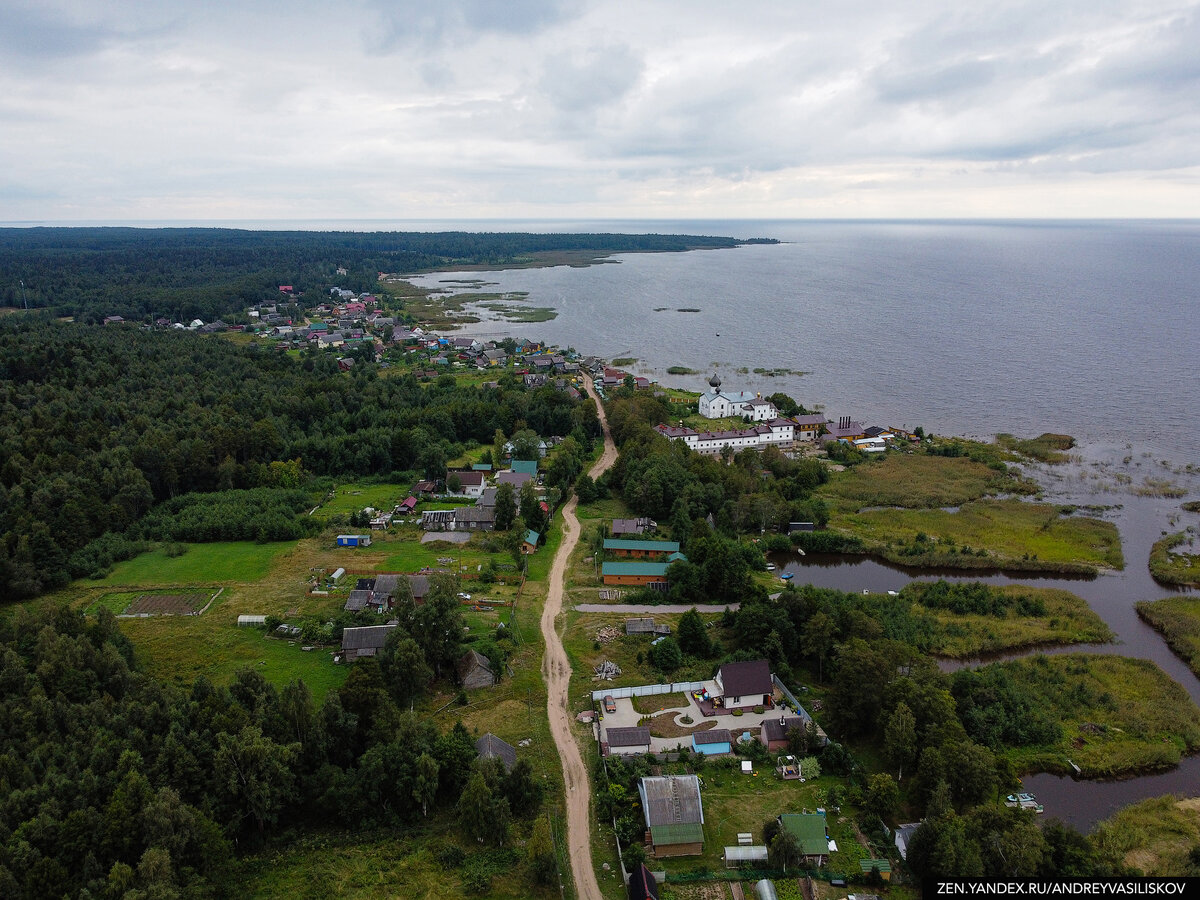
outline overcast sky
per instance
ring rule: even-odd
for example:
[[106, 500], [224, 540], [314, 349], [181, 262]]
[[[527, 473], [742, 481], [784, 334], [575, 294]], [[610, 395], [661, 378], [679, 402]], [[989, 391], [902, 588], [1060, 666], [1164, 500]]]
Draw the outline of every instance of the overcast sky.
[[0, 0], [0, 220], [519, 217], [1200, 217], [1200, 2], [1076, 0], [815, 3], [786, 0], [600, 2], [596, 0], [161, 0]]

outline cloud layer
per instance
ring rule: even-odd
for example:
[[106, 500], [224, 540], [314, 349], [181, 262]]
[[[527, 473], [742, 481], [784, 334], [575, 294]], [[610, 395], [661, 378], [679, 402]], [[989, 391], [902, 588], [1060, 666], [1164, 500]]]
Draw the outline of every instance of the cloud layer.
[[947, 2], [816, 4], [553, 0], [350, 0], [345, 4], [237, 2], [0, 2], [0, 219], [415, 217], [1196, 216], [1200, 210], [1200, 5], [1196, 2], [993, 2], [982, 6]]

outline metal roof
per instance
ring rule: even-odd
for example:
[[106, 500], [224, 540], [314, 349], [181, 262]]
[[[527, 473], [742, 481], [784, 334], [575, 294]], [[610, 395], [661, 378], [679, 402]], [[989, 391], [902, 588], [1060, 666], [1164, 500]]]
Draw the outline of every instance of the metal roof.
[[605, 729], [605, 740], [610, 747], [621, 747], [650, 746], [651, 736], [648, 727], [632, 726], [630, 727], [614, 727]]
[[647, 562], [603, 562], [602, 567], [602, 576], [641, 576], [664, 577], [669, 567], [669, 563]]
[[820, 856], [829, 854], [828, 840], [826, 836], [826, 823], [824, 815], [808, 813], [809, 814], [784, 814], [779, 817], [780, 825], [796, 837], [802, 853], [806, 856]]
[[652, 841], [655, 846], [661, 845], [703, 843], [703, 826], [699, 823], [682, 823], [676, 824], [655, 825], [650, 827]]
[[371, 626], [347, 628], [343, 630], [342, 649], [347, 650], [382, 649], [391, 631], [398, 626], [392, 625], [379, 625]]
[[703, 812], [698, 779], [695, 775], [680, 776], [679, 775], [643, 777], [639, 783], [639, 793], [641, 797], [647, 827], [703, 823]]
[[603, 544], [603, 550], [637, 550], [670, 553], [679, 551], [681, 545], [676, 541], [664, 541], [629, 539], [606, 538]]

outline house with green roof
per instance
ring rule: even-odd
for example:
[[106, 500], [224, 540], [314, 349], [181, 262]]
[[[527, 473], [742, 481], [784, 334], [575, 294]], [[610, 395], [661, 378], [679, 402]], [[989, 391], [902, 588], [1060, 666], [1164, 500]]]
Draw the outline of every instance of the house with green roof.
[[538, 470], [538, 462], [535, 460], [517, 460], [513, 459], [510, 466], [512, 472], [522, 474], [526, 474], [532, 477], [536, 477]]
[[703, 811], [698, 778], [694, 775], [668, 775], [641, 778], [638, 788], [647, 831], [649, 835], [648, 850], [656, 858], [702, 854], [704, 848]]
[[805, 813], [803, 814], [781, 814], [778, 819], [780, 826], [795, 837], [807, 863], [817, 866], [823, 865], [829, 853], [829, 840], [827, 835], [825, 815], [818, 813]]
[[680, 552], [680, 544], [676, 541], [663, 541], [615, 538], [606, 538], [603, 543], [603, 548], [605, 552], [620, 558], [640, 558], [644, 559], [665, 558], [671, 554]]
[[667, 585], [666, 574], [670, 564], [666, 562], [603, 562], [601, 569], [602, 580], [605, 585], [629, 585], [644, 586]]
[[521, 548], [521, 552], [527, 554], [531, 554], [535, 552], [537, 548], [540, 536], [536, 531], [528, 530], [523, 539]]

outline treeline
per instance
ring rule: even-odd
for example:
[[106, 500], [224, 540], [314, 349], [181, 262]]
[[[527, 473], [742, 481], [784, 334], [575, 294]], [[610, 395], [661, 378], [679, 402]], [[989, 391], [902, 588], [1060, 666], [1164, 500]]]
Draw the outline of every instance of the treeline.
[[467, 837], [493, 845], [505, 843], [509, 828], [537, 813], [543, 792], [524, 760], [508, 772], [494, 762], [478, 761], [473, 738], [460, 724], [446, 733], [407, 709], [409, 696], [397, 697], [374, 661], [356, 664], [344, 686], [317, 705], [302, 681], [278, 690], [253, 671], [243, 671], [227, 689], [201, 678], [182, 693], [137, 671], [129, 644], [105, 609], [91, 620], [62, 607], [37, 616], [14, 615], [0, 623], [0, 896], [31, 899], [52, 896], [201, 898], [239, 894], [230, 877], [234, 853], [255, 849], [282, 831], [338, 825], [351, 829], [416, 823], [443, 811], [453, 811]]
[[825, 503], [812, 492], [829, 479], [825, 466], [816, 459], [791, 460], [776, 448], [742, 451], [725, 458], [700, 455], [656, 432], [652, 426], [669, 421], [672, 414], [668, 403], [645, 394], [619, 393], [609, 404], [608, 418], [621, 454], [606, 479], [636, 513], [673, 522], [712, 516], [718, 529], [729, 532], [757, 533], [778, 531], [792, 521], [812, 521], [822, 528], [829, 518]]
[[164, 316], [174, 320], [211, 319], [241, 312], [249, 305], [280, 300], [279, 285], [291, 285], [300, 293], [321, 294], [336, 286], [360, 292], [373, 290], [380, 272], [410, 273], [453, 265], [499, 265], [516, 262], [532, 253], [572, 251], [622, 252], [734, 247], [740, 242], [732, 238], [677, 235], [572, 234], [255, 231], [215, 228], [140, 229], [136, 228], [0, 228], [0, 306], [30, 306], [93, 322], [113, 314], [136, 320]]
[[[221, 498], [180, 500], [184, 495], [259, 489], [304, 490], [312, 477], [353, 477], [415, 473], [434, 479], [445, 478], [446, 462], [474, 443], [489, 446], [497, 436], [528, 428], [544, 435], [570, 435], [584, 446], [600, 433], [594, 408], [549, 387], [530, 392], [509, 375], [492, 391], [460, 386], [447, 374], [424, 386], [411, 377], [380, 378], [373, 365], [358, 366], [353, 375], [338, 374], [334, 359], [314, 351], [300, 358], [189, 333], [100, 328], [13, 316], [0, 320], [0, 595], [17, 598], [33, 596], [130, 553], [131, 548], [109, 538], [71, 563], [72, 557], [104, 535], [127, 535], [131, 539], [285, 538], [297, 529], [286, 512], [303, 506], [298, 495], [263, 509], [255, 507], [266, 495], [225, 495], [241, 512], [217, 509]], [[148, 511], [170, 500], [175, 502], [141, 532], [139, 528]]]

